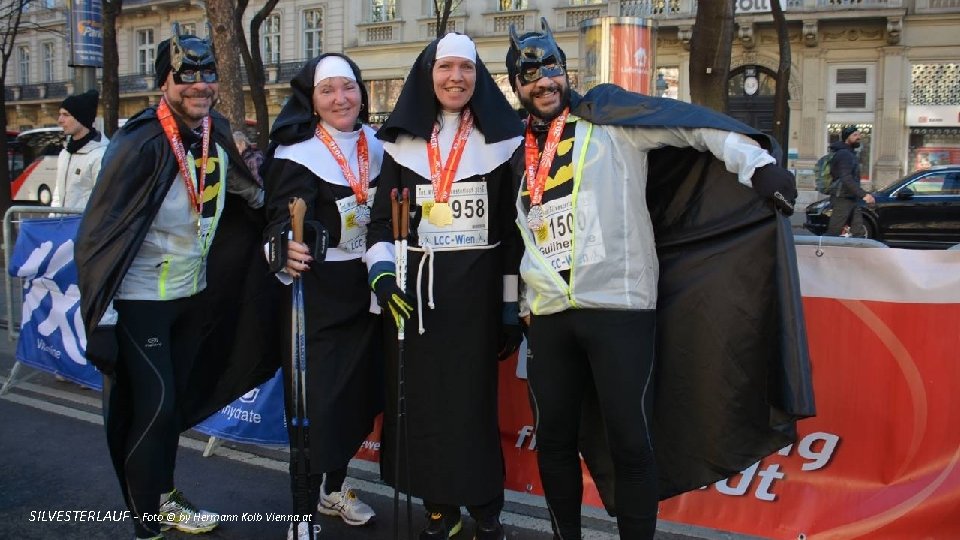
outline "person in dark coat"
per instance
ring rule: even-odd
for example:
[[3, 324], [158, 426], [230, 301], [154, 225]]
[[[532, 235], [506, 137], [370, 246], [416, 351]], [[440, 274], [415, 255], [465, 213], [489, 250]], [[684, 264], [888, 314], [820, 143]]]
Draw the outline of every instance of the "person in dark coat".
[[[307, 367], [307, 415], [310, 420], [310, 501], [317, 500], [321, 514], [340, 516], [349, 525], [365, 525], [375, 514], [345, 482], [348, 463], [373, 428], [374, 417], [383, 409], [382, 327], [380, 317], [370, 311], [377, 306], [368, 286], [365, 262], [367, 225], [381, 169], [383, 149], [372, 128], [368, 126], [368, 99], [359, 69], [348, 57], [328, 53], [308, 62], [291, 82], [293, 93], [273, 125], [266, 178], [268, 234], [273, 244], [287, 244], [285, 260], [272, 262], [283, 271], [277, 276], [287, 285], [293, 276], [301, 276], [304, 288]], [[311, 253], [308, 242], [285, 241], [290, 217], [288, 202], [294, 196], [306, 201], [306, 220], [314, 224], [307, 231], [327, 230], [330, 245], [325, 254]], [[286, 293], [280, 326], [285, 336], [284, 358], [290, 358], [291, 295]], [[288, 418], [292, 411], [289, 383], [287, 401]], [[284, 362], [285, 382], [289, 382], [289, 362]], [[306, 538], [304, 526], [298, 526], [298, 538]]]
[[[180, 35], [175, 24], [172, 38], [159, 43], [155, 68], [161, 101], [135, 115], [117, 132], [104, 157], [102, 169], [79, 228], [75, 256], [78, 268], [82, 318], [88, 334], [88, 357], [104, 374], [104, 411], [108, 445], [123, 495], [133, 517], [137, 538], [161, 538], [161, 530], [172, 528], [191, 533], [207, 532], [218, 526], [218, 514], [195, 508], [173, 484], [179, 434], [268, 378], [276, 371], [275, 342], [263, 321], [273, 318], [271, 290], [264, 261], [259, 257], [263, 194], [238, 155], [227, 120], [211, 110], [217, 96], [217, 70], [211, 43], [191, 35]], [[112, 301], [118, 314], [117, 326], [96, 326]]]
[[[381, 469], [384, 480], [392, 484], [399, 466], [399, 489], [423, 499], [430, 518], [421, 540], [445, 539], [462, 529], [460, 507], [465, 505], [476, 522], [475, 536], [482, 540], [499, 540], [505, 535], [498, 518], [503, 504], [504, 471], [497, 412], [498, 359], [515, 351], [521, 337], [517, 315], [517, 239], [511, 195], [509, 160], [520, 143], [521, 123], [477, 55], [474, 43], [467, 36], [452, 33], [429, 44], [416, 59], [393, 112], [377, 134], [384, 142], [385, 155], [367, 243], [370, 283], [389, 322], [406, 319], [404, 362], [405, 368], [406, 438], [401, 440], [401, 456], [396, 456], [397, 361], [396, 330], [391, 323], [388, 336], [387, 393]], [[393, 189], [410, 191], [409, 275], [403, 292], [396, 284], [390, 196]]]
[[854, 151], [860, 146], [861, 132], [855, 125], [847, 125], [841, 131], [841, 139], [831, 144], [830, 149], [833, 155], [830, 161], [830, 170], [833, 183], [831, 187], [831, 204], [832, 212], [825, 235], [840, 236], [848, 224], [851, 236], [863, 236], [865, 229], [862, 215], [858, 208], [860, 199], [869, 204], [874, 204], [875, 200], [872, 194], [866, 192], [860, 185], [860, 166], [859, 157]]
[[[794, 440], [796, 419], [814, 414], [795, 265], [788, 259], [793, 247], [777, 236], [797, 195], [793, 176], [775, 164], [770, 141], [747, 126], [709, 110], [673, 100], [647, 97], [602, 84], [581, 97], [571, 90], [562, 53], [543, 19], [541, 31], [512, 36], [505, 63], [514, 89], [529, 115], [524, 152], [515, 159], [517, 222], [526, 248], [520, 266], [522, 282], [521, 313], [529, 317], [530, 358], [527, 369], [535, 409], [538, 466], [557, 538], [580, 538], [582, 487], [580, 448], [605, 449], [613, 464], [613, 504], [621, 539], [646, 540], [654, 538], [659, 500], [733, 474]], [[601, 414], [605, 433], [597, 445], [584, 445], [581, 423]], [[593, 411], [583, 403], [594, 398], [599, 406]]]

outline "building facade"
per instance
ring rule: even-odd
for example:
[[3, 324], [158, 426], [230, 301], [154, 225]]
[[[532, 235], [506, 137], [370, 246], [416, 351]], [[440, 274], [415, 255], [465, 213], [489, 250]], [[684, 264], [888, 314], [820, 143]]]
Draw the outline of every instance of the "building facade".
[[[865, 184], [883, 185], [915, 169], [943, 163], [960, 163], [960, 32], [960, 0], [783, 0], [789, 28], [791, 55], [788, 166], [796, 171], [802, 186], [812, 187], [812, 166], [844, 124], [858, 124], [866, 135], [861, 157]], [[275, 116], [290, 93], [288, 82], [305, 61], [322, 52], [342, 52], [354, 59], [362, 69], [371, 95], [371, 111], [381, 118], [390, 111], [416, 55], [437, 32], [432, 0], [281, 0], [261, 27], [260, 49], [264, 57], [270, 115]], [[689, 46], [696, 10], [696, 0], [461, 0], [446, 28], [469, 34], [477, 42], [479, 54], [513, 103], [503, 64], [511, 24], [521, 32], [539, 28], [539, 17], [546, 17], [568, 58], [568, 65], [576, 85], [580, 68], [580, 22], [600, 16], [628, 16], [650, 20], [656, 28], [657, 93], [688, 101]], [[58, 104], [72, 89], [72, 69], [66, 65], [66, 0], [36, 0], [25, 15], [36, 28], [19, 34], [8, 69], [5, 91], [9, 129], [55, 125]], [[198, 0], [125, 0], [118, 26], [122, 117], [127, 117], [156, 100], [158, 93], [153, 81], [153, 60], [157, 43], [170, 35], [172, 22], [179, 22], [183, 31], [206, 34], [203, 4]], [[728, 84], [729, 113], [762, 130], [772, 130], [772, 107], [779, 53], [768, 0], [738, 0], [735, 38]], [[253, 2], [245, 15], [245, 26], [263, 2]]]

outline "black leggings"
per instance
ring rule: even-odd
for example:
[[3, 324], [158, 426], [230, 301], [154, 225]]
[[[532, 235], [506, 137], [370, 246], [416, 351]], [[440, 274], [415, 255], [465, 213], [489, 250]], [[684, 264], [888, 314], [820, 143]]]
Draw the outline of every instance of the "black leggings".
[[581, 505], [583, 486], [578, 444], [583, 398], [588, 384], [595, 385], [614, 465], [616, 514], [621, 539], [644, 540], [654, 538], [658, 504], [657, 473], [650, 431], [653, 402], [653, 373], [656, 314], [651, 311], [590, 310], [571, 309], [557, 314], [532, 317], [529, 333], [530, 345], [533, 355], [528, 364], [528, 377], [535, 404], [538, 464], [547, 502], [556, 532], [562, 540], [580, 539]]
[[193, 297], [167, 301], [151, 301], [119, 300], [114, 302], [118, 313], [117, 334], [120, 360], [123, 364], [122, 377], [116, 384], [129, 387], [130, 407], [128, 411], [113, 410], [113, 404], [107, 414], [107, 423], [127, 422], [126, 437], [123, 443], [122, 464], [128, 498], [127, 503], [135, 520], [135, 530], [139, 537], [160, 535], [157, 521], [141, 519], [144, 514], [157, 514], [161, 494], [171, 491], [174, 487], [173, 477], [178, 444], [184, 421], [180, 405], [197, 353], [202, 334], [199, 305]]

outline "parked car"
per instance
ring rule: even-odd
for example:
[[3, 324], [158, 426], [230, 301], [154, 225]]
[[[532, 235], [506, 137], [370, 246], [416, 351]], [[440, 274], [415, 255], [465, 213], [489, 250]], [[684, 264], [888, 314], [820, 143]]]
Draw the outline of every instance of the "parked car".
[[20, 174], [15, 177], [11, 183], [11, 199], [16, 202], [35, 202], [48, 206], [52, 200], [52, 195], [56, 180], [58, 155], [61, 150], [65, 136], [61, 127], [41, 128], [24, 131], [17, 136], [17, 141], [22, 152], [24, 163], [29, 163]]
[[[859, 209], [863, 214], [865, 231], [852, 231], [853, 235], [873, 238], [893, 247], [930, 248], [947, 248], [960, 243], [960, 165], [946, 165], [915, 172], [873, 192], [877, 204], [870, 206], [862, 204]], [[832, 211], [829, 197], [807, 205], [805, 228], [817, 235], [822, 235], [826, 230]]]

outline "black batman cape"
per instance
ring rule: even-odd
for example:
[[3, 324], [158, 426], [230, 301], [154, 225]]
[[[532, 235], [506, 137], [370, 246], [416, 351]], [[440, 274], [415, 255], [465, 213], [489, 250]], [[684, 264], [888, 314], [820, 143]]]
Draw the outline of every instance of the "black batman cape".
[[[733, 475], [796, 440], [796, 420], [815, 415], [813, 389], [792, 232], [788, 219], [742, 184], [712, 154], [691, 149], [666, 147], [649, 152], [648, 201], [654, 226], [660, 269], [657, 315], [656, 399], [653, 428], [661, 500]], [[748, 135], [777, 156], [780, 150], [772, 139], [746, 125], [709, 109], [670, 99], [643, 96], [612, 85], [599, 85], [583, 96], [572, 95], [571, 113], [595, 124], [643, 127], [714, 128]]]
[[[191, 427], [274, 374], [279, 365], [279, 334], [274, 323], [279, 284], [269, 273], [262, 253], [261, 240], [265, 219], [262, 210], [252, 210], [241, 197], [228, 193], [215, 237], [208, 256], [207, 287], [202, 293], [206, 312], [205, 337], [182, 408], [184, 419], [183, 430]], [[116, 133], [103, 159], [103, 167], [80, 224], [75, 251], [81, 297], [81, 311], [87, 334], [91, 334], [119, 287], [178, 172], [177, 162], [156, 116], [156, 109], [150, 106], [132, 118]], [[228, 153], [233, 172], [254, 183], [233, 142], [228, 120], [214, 112], [212, 139]]]

